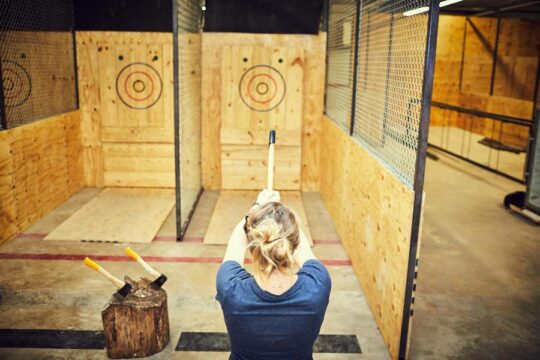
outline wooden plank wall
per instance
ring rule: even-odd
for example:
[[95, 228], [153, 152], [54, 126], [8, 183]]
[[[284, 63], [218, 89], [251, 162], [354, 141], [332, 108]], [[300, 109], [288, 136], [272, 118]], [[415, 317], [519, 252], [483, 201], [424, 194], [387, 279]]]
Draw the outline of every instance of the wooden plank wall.
[[[501, 19], [500, 34], [493, 95], [490, 95], [490, 83], [495, 45], [497, 19], [493, 18], [471, 18], [443, 15], [439, 21], [439, 35], [437, 49], [434, 84], [433, 101], [456, 105], [472, 109], [527, 119], [531, 118], [533, 105], [534, 83], [533, 79], [536, 74], [540, 52], [540, 27], [538, 23], [517, 19]], [[430, 126], [449, 125], [463, 128], [468, 124], [473, 124], [472, 131], [493, 138], [493, 121], [433, 107]], [[504, 127], [502, 141], [517, 146], [526, 146], [528, 134], [525, 128], [507, 123]], [[501, 126], [496, 122], [495, 129]]]
[[222, 103], [221, 89], [222, 75], [221, 70], [223, 47], [234, 46], [245, 46], [292, 49], [303, 49], [305, 60], [303, 64], [303, 96], [301, 108], [302, 113], [301, 156], [301, 190], [306, 191], [317, 191], [319, 186], [319, 164], [320, 122], [323, 111], [324, 97], [326, 34], [321, 32], [318, 36], [307, 35], [249, 34], [233, 33], [203, 33], [202, 99], [202, 165], [203, 187], [207, 189], [222, 189], [221, 153], [219, 145], [220, 138]]
[[355, 139], [349, 136], [333, 122], [323, 116], [322, 125], [320, 176], [320, 193], [331, 215], [339, 235], [351, 260], [369, 305], [393, 359], [397, 359], [400, 340], [412, 222], [414, 193], [378, 161], [369, 154]]
[[[85, 185], [93, 187], [164, 187], [171, 188], [175, 186], [174, 167], [173, 77], [172, 66], [172, 33], [101, 32], [76, 32], [80, 103], [82, 118], [83, 150]], [[132, 68], [133, 79], [139, 75], [144, 84], [143, 91], [155, 90], [147, 94], [141, 91], [142, 100], [132, 100], [118, 93], [126, 90], [122, 86], [122, 71], [128, 64], [143, 63]]]
[[[301, 144], [304, 54], [301, 48], [282, 48], [239, 46], [223, 46], [222, 51], [222, 67], [221, 95], [222, 101], [220, 138], [221, 154], [221, 176], [223, 189], [260, 189], [266, 187], [267, 167], [268, 131], [275, 128], [277, 133], [274, 189], [279, 190], [299, 190], [301, 173]], [[264, 93], [259, 95], [257, 88]], [[264, 139], [262, 143], [254, 141]]]
[[83, 187], [84, 182], [81, 151], [80, 112], [77, 111], [55, 116], [12, 129], [0, 132], [0, 243], [4, 242], [26, 229]]

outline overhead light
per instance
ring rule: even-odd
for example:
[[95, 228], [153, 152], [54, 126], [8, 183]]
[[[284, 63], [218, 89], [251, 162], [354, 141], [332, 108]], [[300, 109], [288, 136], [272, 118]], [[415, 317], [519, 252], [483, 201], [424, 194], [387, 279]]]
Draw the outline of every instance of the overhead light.
[[[202, 6], [202, 10], [205, 11], [206, 11], [206, 6]], [[462, 0], [458, 0], [460, 1]]]
[[444, 0], [446, 1], [441, 1], [439, 6], [442, 7], [443, 7], [453, 4], [463, 1], [464, 0]]
[[429, 10], [429, 7], [422, 7], [407, 11], [406, 11], [402, 14], [405, 16], [411, 16], [426, 12]]
[[[429, 7], [425, 6], [426, 7], [422, 7], [407, 11], [406, 11], [402, 14], [405, 16], [411, 16], [423, 13], [429, 11]], [[444, 7], [453, 4], [463, 1], [464, 0], [443, 0], [445, 1], [441, 1], [439, 7]]]

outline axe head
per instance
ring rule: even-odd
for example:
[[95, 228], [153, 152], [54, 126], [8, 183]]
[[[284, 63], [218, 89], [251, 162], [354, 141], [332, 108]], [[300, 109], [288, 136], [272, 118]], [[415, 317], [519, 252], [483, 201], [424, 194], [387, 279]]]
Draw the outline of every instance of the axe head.
[[168, 278], [163, 274], [162, 274], [151, 283], [155, 285], [159, 288], [161, 288], [163, 284], [167, 281]]
[[126, 297], [129, 293], [132, 288], [132, 285], [126, 282], [124, 286], [117, 291], [117, 293], [123, 297]]

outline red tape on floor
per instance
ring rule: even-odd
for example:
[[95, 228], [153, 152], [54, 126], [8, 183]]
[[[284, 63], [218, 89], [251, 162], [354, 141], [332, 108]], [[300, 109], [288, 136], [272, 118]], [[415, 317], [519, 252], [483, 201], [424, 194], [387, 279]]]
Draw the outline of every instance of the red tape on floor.
[[[133, 260], [126, 256], [98, 255], [84, 254], [55, 254], [45, 253], [41, 254], [31, 253], [0, 253], [0, 259], [9, 260], [55, 260], [82, 261], [87, 256], [97, 261], [129, 262]], [[150, 256], [144, 256], [144, 259], [149, 262], [178, 263], [221, 263], [224, 258], [218, 257], [184, 257]], [[322, 259], [321, 262], [326, 265], [331, 266], [350, 266], [351, 264], [350, 260], [330, 259]], [[251, 259], [246, 259], [245, 263], [251, 263]]]

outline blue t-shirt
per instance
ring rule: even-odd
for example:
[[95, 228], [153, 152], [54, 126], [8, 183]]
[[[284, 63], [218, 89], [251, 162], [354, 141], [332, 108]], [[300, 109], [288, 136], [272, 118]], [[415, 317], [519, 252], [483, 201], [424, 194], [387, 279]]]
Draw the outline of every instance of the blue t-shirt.
[[298, 272], [298, 279], [292, 287], [281, 295], [276, 295], [261, 289], [251, 275], [235, 261], [229, 260], [222, 264], [217, 275], [217, 299], [221, 304], [231, 344], [231, 360], [262, 360], [266, 359], [295, 360], [303, 360], [312, 359], [312, 348], [320, 330], [329, 300], [331, 281], [328, 271], [319, 260], [308, 260]]

